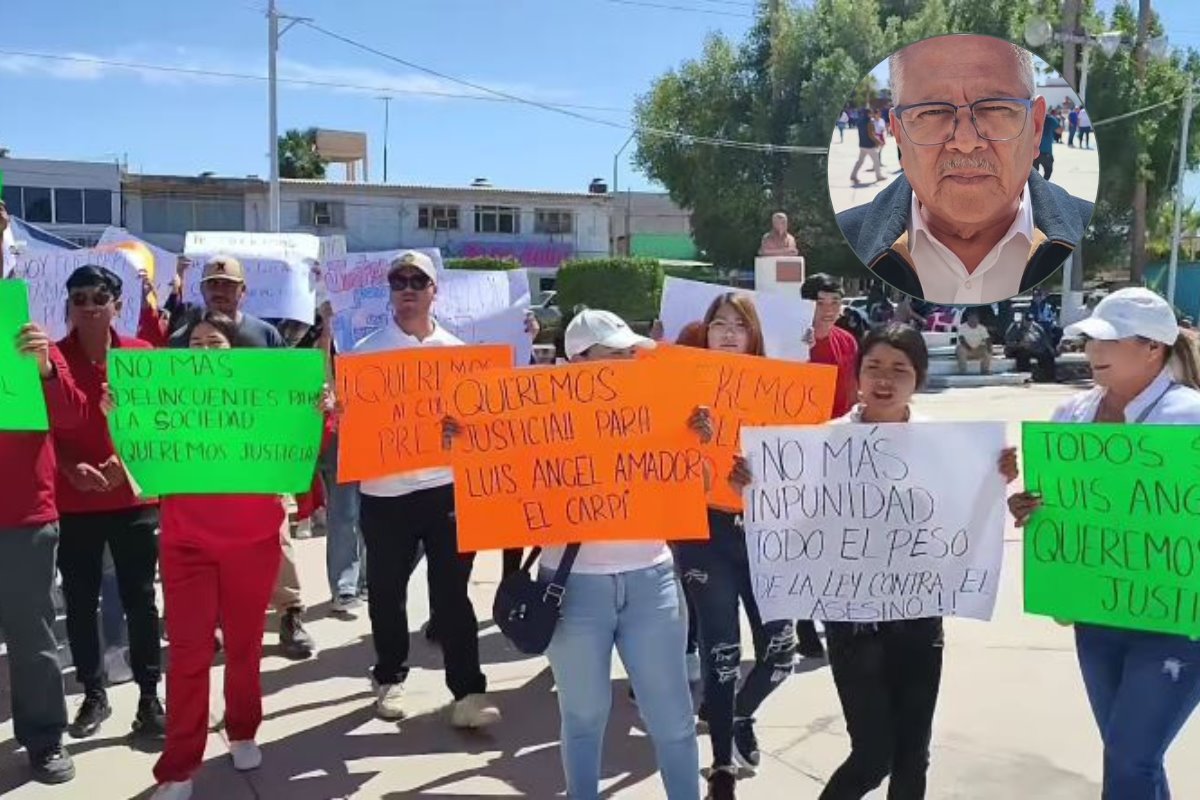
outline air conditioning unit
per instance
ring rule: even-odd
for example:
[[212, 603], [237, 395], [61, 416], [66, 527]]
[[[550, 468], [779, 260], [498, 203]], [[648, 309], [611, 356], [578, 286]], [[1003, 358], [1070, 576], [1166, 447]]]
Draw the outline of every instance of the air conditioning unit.
[[318, 227], [328, 226], [332, 226], [333, 222], [333, 214], [326, 208], [324, 209], [319, 209], [314, 211], [313, 220], [314, 225]]
[[438, 217], [433, 219], [433, 230], [450, 230], [450, 222], [449, 218], [443, 217]]

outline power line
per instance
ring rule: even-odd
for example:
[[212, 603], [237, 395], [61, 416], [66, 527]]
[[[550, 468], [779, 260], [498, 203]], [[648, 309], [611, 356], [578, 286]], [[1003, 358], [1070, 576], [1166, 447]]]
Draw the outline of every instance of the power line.
[[[1173, 104], [1182, 100], [1185, 94], [1181, 94], [1174, 97], [1149, 106], [1145, 107], [1093, 123], [1093, 128], [1102, 126], [1113, 123], [1151, 111], [1164, 106]], [[1196, 88], [1200, 89], [1200, 85]]]
[[754, 14], [703, 8], [683, 6], [651, 2], [644, 0], [604, 0], [609, 3], [671, 11], [713, 15], [749, 19], [755, 19]]

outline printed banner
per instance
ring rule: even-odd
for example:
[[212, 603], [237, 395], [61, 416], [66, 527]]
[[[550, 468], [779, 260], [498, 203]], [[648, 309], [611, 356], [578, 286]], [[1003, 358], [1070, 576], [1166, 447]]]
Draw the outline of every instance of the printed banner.
[[753, 300], [763, 328], [765, 354], [770, 358], [805, 362], [809, 360], [809, 347], [804, 341], [805, 332], [812, 328], [815, 304], [796, 295], [779, 292], [761, 292], [676, 278], [668, 276], [663, 283], [660, 317], [663, 327], [665, 341], [674, 343], [688, 324], [702, 321], [707, 309], [716, 298], [730, 292], [748, 296]]
[[1024, 474], [1027, 491], [1041, 493], [1044, 504], [1025, 524], [1025, 611], [1066, 621], [1200, 637], [1200, 535], [1196, 523], [1200, 510], [1200, 426], [1023, 423]]
[[414, 348], [374, 353], [340, 355], [336, 357], [337, 395], [344, 409], [339, 426], [338, 480], [343, 483], [379, 478], [414, 470], [450, 466], [450, 455], [442, 447], [443, 390], [453, 377], [485, 370], [513, 366], [513, 350], [506, 345]]
[[247, 348], [226, 350], [173, 349], [163, 350], [110, 350], [107, 375], [115, 406], [109, 417], [109, 427], [116, 450], [144, 497], [178, 494], [299, 494], [311, 489], [323, 428], [319, 404], [325, 377], [324, 354], [314, 350], [264, 350]]
[[42, 384], [34, 358], [17, 352], [16, 343], [20, 329], [29, 322], [28, 290], [25, 282], [17, 280], [0, 280], [0, 431], [47, 431], [49, 427], [48, 416]]
[[[245, 312], [263, 319], [286, 319], [311, 324], [315, 321], [316, 298], [316, 282], [313, 263], [305, 260], [285, 260], [269, 258], [237, 257], [245, 270], [246, 294], [243, 308]], [[190, 254], [195, 262], [189, 271], [184, 290], [184, 302], [204, 306], [200, 285], [203, 265], [216, 254]]]
[[744, 495], [746, 542], [755, 595], [763, 620], [806, 619], [867, 623], [938, 616], [991, 617], [999, 585], [1006, 508], [1004, 481], [997, 466], [1005, 443], [1003, 423], [914, 423], [875, 425], [839, 424], [805, 428], [747, 428], [742, 431], [743, 448], [755, 479]]
[[703, 457], [697, 435], [686, 426], [692, 410], [660, 386], [674, 382], [659, 365], [647, 362], [620, 361], [492, 371], [459, 376], [445, 390], [445, 411], [463, 427], [452, 448], [459, 550], [466, 551], [575, 542], [702, 539], [709, 535], [704, 499]]
[[79, 267], [89, 264], [108, 268], [122, 280], [122, 309], [114, 324], [120, 333], [129, 336], [136, 336], [141, 306], [142, 286], [137, 265], [128, 253], [114, 249], [89, 249], [68, 250], [32, 249], [14, 257], [11, 277], [24, 280], [28, 284], [30, 321], [42, 326], [55, 341], [62, 338], [68, 333], [66, 280]]
[[651, 362], [670, 362], [688, 370], [685, 381], [677, 385], [674, 391], [685, 396], [689, 408], [706, 405], [713, 417], [714, 437], [703, 449], [712, 469], [714, 478], [708, 497], [709, 505], [728, 511], [742, 510], [742, 499], [727, 482], [736, 454], [740, 452], [739, 432], [747, 426], [816, 424], [830, 420], [838, 370], [834, 366], [806, 364], [670, 345], [660, 345], [652, 350], [642, 351], [641, 358]]

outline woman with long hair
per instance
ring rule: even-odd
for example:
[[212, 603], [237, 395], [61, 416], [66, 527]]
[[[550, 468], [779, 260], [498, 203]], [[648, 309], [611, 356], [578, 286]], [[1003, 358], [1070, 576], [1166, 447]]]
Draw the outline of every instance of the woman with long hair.
[[[1183, 636], [1080, 623], [1075, 625], [1076, 650], [1082, 677], [1103, 744], [1103, 799], [1108, 800], [1167, 800], [1171, 797], [1163, 760], [1166, 752], [1200, 702], [1200, 642]], [[1085, 352], [1097, 386], [1066, 401], [1052, 416], [1053, 422], [1200, 425], [1200, 365], [1195, 342], [1179, 325], [1168, 302], [1144, 287], [1116, 291], [1100, 301], [1088, 318], [1065, 329], [1065, 336], [1085, 338]], [[1010, 497], [1009, 505], [1018, 526], [1023, 526], [1042, 503], [1042, 497], [1025, 492]]]

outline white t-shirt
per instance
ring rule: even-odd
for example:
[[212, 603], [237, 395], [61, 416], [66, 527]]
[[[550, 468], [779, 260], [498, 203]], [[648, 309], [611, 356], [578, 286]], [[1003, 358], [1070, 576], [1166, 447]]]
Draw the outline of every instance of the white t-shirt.
[[[587, 574], [616, 574], [648, 568], [672, 561], [672, 554], [664, 541], [636, 541], [589, 543], [581, 545], [572, 569], [572, 573]], [[540, 559], [540, 566], [553, 570], [557, 568], [561, 560], [565, 545], [545, 546]]]
[[838, 118], [838, 123], [845, 124], [849, 123], [849, 116], [844, 110]]
[[[1152, 383], [1125, 407], [1125, 423], [1136, 423], [1145, 410], [1153, 406], [1144, 423], [1149, 424], [1164, 424], [1193, 425], [1200, 424], [1200, 392], [1182, 385], [1172, 386], [1173, 378], [1170, 369], [1164, 369]], [[1069, 399], [1056, 409], [1051, 421], [1066, 423], [1093, 423], [1105, 390], [1097, 387]]]
[[958, 332], [959, 341], [966, 347], [973, 350], [978, 348], [991, 336], [985, 326], [979, 325], [972, 327], [966, 324], [959, 325]]
[[1077, 123], [1079, 128], [1092, 127], [1089, 115], [1085, 110], [1081, 109], [1078, 113]]

